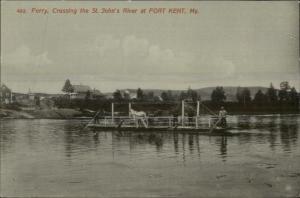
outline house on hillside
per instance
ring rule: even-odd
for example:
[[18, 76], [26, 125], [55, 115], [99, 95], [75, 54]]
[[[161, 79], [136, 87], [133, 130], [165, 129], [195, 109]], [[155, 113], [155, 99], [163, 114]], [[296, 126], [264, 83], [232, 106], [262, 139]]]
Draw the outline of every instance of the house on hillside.
[[15, 99], [15, 100], [17, 103], [21, 103], [21, 104], [29, 100], [29, 95], [25, 93], [15, 93], [13, 94]]
[[27, 93], [13, 93], [14, 97], [13, 97], [15, 102], [16, 102], [22, 106], [27, 108], [28, 109], [33, 109], [40, 106], [40, 101], [43, 99], [48, 97], [48, 94], [42, 93], [34, 93], [29, 89]]
[[13, 95], [11, 89], [8, 88], [5, 84], [1, 84], [0, 91], [0, 103], [3, 104], [9, 104], [13, 102]]
[[85, 85], [72, 85], [73, 89], [73, 92], [71, 93], [69, 93], [70, 99], [86, 99], [87, 95], [90, 94], [89, 99], [97, 99], [105, 96], [100, 92], [100, 91], [96, 89], [91, 89], [89, 86]]
[[137, 98], [137, 94], [136, 91], [133, 92], [129, 90], [128, 90], [121, 91], [122, 94], [124, 98], [128, 97], [128, 99], [136, 99]]
[[34, 92], [33, 94], [29, 88], [28, 95], [28, 99], [34, 101], [36, 96], [35, 96]]

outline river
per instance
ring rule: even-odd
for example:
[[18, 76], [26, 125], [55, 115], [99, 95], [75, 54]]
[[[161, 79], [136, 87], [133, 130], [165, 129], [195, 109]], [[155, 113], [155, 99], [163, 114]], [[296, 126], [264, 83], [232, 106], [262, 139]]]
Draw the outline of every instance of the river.
[[81, 197], [85, 196], [92, 197], [231, 197], [291, 197], [300, 196], [300, 115], [275, 115], [253, 116], [231, 116], [228, 123], [240, 128], [234, 130], [235, 136], [213, 136], [167, 132], [163, 133], [105, 132], [96, 133], [87, 129], [83, 129], [88, 120], [79, 120], [15, 119], [0, 120], [1, 140], [0, 144], [1, 152], [1, 171], [0, 196], [52, 197], [56, 196]]

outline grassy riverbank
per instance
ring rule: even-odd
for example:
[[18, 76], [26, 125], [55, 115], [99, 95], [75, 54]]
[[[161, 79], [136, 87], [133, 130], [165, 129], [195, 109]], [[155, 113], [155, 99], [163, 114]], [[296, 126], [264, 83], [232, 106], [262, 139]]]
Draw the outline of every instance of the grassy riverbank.
[[82, 116], [86, 116], [85, 114], [78, 110], [72, 109], [63, 108], [61, 109], [45, 109], [39, 110], [41, 109], [29, 110], [18, 110], [4, 109], [0, 109], [0, 118], [22, 119], [69, 119], [78, 117]]

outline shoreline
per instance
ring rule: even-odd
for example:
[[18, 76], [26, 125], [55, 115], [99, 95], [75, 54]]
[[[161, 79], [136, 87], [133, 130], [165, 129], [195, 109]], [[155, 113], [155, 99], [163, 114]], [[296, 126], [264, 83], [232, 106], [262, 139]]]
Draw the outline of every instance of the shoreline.
[[80, 111], [74, 109], [70, 109], [64, 108], [66, 109], [53, 109], [33, 110], [26, 110], [28, 111], [21, 110], [1, 109], [0, 110], [0, 119], [75, 119], [80, 117], [84, 118], [82, 117], [90, 118]]
[[[80, 120], [91, 119], [93, 118], [93, 115], [88, 115], [88, 114], [81, 111], [69, 108], [53, 109], [32, 110], [28, 111], [21, 110], [3, 109], [0, 108], [0, 120], [7, 119], [48, 119], [67, 120], [71, 120], [76, 119]], [[300, 115], [300, 113], [298, 112], [288, 112], [282, 113], [276, 112], [272, 113], [268, 112], [264, 113], [258, 112], [243, 112], [237, 113], [235, 112], [231, 114], [228, 114], [228, 116], [282, 116], [287, 116]], [[209, 114], [204, 114], [205, 117]]]

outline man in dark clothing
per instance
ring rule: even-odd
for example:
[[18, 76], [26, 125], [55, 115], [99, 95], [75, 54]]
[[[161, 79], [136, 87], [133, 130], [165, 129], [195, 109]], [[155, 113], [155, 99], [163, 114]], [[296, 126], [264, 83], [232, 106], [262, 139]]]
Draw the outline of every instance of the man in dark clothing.
[[220, 111], [219, 112], [220, 126], [225, 128], [227, 125], [226, 117], [227, 113], [227, 112], [223, 106], [222, 106]]

